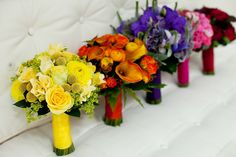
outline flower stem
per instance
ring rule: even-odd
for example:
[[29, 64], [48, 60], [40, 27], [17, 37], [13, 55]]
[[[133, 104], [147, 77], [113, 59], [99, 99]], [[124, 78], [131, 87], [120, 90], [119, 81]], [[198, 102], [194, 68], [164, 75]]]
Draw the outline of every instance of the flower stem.
[[136, 1], [136, 5], [135, 16], [137, 19], [139, 16], [139, 3], [140, 2]]

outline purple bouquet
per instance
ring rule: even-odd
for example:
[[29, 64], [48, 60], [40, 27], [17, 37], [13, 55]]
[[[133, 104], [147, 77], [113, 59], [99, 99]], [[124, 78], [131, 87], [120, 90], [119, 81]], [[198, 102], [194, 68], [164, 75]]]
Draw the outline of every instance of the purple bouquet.
[[[149, 55], [153, 56], [160, 64], [160, 67], [156, 75], [153, 79], [153, 83], [157, 84], [161, 84], [161, 75], [160, 71], [165, 71], [171, 73], [177, 72], [176, 71], [179, 63], [181, 63], [188, 59], [193, 46], [192, 39], [193, 33], [191, 23], [188, 21], [176, 11], [177, 5], [174, 10], [166, 6], [158, 7], [157, 0], [153, 0], [151, 7], [149, 5], [147, 0], [146, 7], [142, 15], [139, 15], [139, 5], [136, 1], [136, 16], [133, 18], [125, 21], [123, 21], [118, 12], [118, 17], [120, 21], [120, 26], [113, 31], [124, 35], [130, 38], [131, 40], [137, 37], [145, 42]], [[153, 88], [149, 90], [152, 92], [147, 92], [146, 101], [151, 104], [157, 104], [161, 103], [161, 90], [159, 89]]]
[[138, 2], [136, 2], [136, 17], [126, 21], [123, 21], [118, 13], [118, 16], [120, 20], [121, 24], [116, 30], [118, 33], [123, 34], [127, 36], [131, 39], [138, 37], [145, 42], [149, 52], [153, 57], [161, 63], [161, 70], [166, 72], [172, 73], [176, 71], [177, 64], [182, 62], [189, 57], [192, 47], [192, 28], [190, 23], [182, 16], [176, 11], [166, 6], [158, 7], [157, 1], [153, 0], [152, 6], [150, 7], [147, 0], [147, 6], [142, 15], [139, 15], [138, 10]]

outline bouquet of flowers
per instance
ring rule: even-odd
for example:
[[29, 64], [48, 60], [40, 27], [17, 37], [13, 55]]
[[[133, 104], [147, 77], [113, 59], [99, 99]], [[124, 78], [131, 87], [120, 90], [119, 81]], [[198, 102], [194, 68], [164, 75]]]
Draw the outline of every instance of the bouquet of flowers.
[[180, 14], [184, 16], [190, 21], [193, 28], [193, 41], [194, 47], [193, 45], [193, 50], [198, 51], [204, 50], [210, 47], [212, 42], [213, 30], [210, 21], [205, 15], [205, 14], [194, 11], [184, 10], [179, 12], [181, 13]]
[[105, 76], [105, 82], [101, 87], [101, 91], [105, 96], [106, 103], [105, 106], [105, 111], [104, 120], [105, 124], [115, 126], [122, 124], [122, 93], [124, 94], [124, 98], [126, 101], [126, 93], [130, 94], [135, 99], [142, 105], [141, 101], [135, 94], [134, 90], [141, 90], [153, 87], [160, 88], [161, 86], [154, 83], [149, 83], [153, 78], [153, 76], [157, 71], [159, 67], [158, 62], [152, 57], [147, 54], [147, 50], [145, 45], [142, 41], [137, 38], [131, 41], [126, 37], [122, 35], [118, 34], [114, 35], [108, 34], [100, 37], [96, 37], [89, 41], [87, 41], [87, 45], [82, 46], [79, 50], [78, 54], [80, 57], [84, 57], [89, 61], [90, 61], [97, 66], [97, 71], [103, 73]]
[[[157, 74], [157, 76], [154, 80], [154, 82], [159, 83], [161, 82], [160, 70], [165, 71], [171, 73], [175, 72], [177, 68], [177, 64], [184, 61], [190, 55], [191, 26], [186, 19], [182, 16], [176, 11], [166, 6], [158, 7], [157, 0], [153, 0], [151, 7], [149, 5], [147, 0], [146, 7], [143, 14], [139, 15], [139, 5], [136, 1], [136, 16], [129, 20], [125, 21], [118, 15], [121, 25], [116, 29], [114, 27], [114, 31], [123, 34], [127, 36], [131, 39], [138, 37], [146, 44], [149, 54], [155, 58], [156, 60], [160, 62], [160, 69]], [[153, 89], [152, 92], [147, 94], [147, 102], [152, 104], [156, 104], [161, 102], [161, 96], [160, 89]]]
[[82, 110], [91, 117], [94, 111], [94, 105], [98, 103], [98, 97], [99, 87], [103, 82], [104, 75], [96, 71], [96, 67], [90, 63], [80, 58], [75, 54], [68, 52], [66, 48], [60, 45], [51, 45], [48, 50], [37, 55], [32, 59], [22, 63], [18, 69], [17, 73], [13, 79], [11, 94], [16, 106], [24, 109], [28, 122], [36, 120], [46, 114], [50, 112], [52, 113], [52, 121], [54, 140], [54, 152], [58, 155], [65, 155], [74, 151], [74, 147], [72, 141], [70, 133], [70, 128], [69, 115], [75, 116], [79, 117]]
[[[192, 45], [192, 49], [196, 51], [206, 50], [207, 49], [211, 46], [211, 42], [213, 34], [213, 30], [209, 19], [203, 14], [195, 11], [183, 10], [184, 11], [180, 11], [180, 14], [186, 17], [187, 20], [191, 23], [192, 27], [192, 39], [193, 43]], [[178, 65], [178, 82], [179, 86], [188, 86], [189, 82], [189, 64], [188, 66], [189, 59], [186, 60], [186, 61]]]
[[213, 48], [218, 46], [219, 45], [226, 45], [230, 43], [235, 40], [236, 36], [235, 33], [235, 29], [231, 23], [236, 21], [236, 18], [227, 14], [227, 13], [221, 10], [214, 8], [210, 8], [204, 7], [201, 9], [195, 11], [197, 11], [206, 15], [206, 17], [210, 20], [214, 33], [213, 37], [212, 38], [212, 43], [210, 48], [204, 51], [203, 52], [203, 73], [206, 74], [214, 74], [214, 50]]

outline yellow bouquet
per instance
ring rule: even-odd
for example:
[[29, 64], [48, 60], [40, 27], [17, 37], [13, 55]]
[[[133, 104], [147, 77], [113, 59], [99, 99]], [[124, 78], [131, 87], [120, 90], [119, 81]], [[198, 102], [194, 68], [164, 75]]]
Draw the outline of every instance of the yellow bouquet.
[[94, 105], [98, 103], [98, 98], [99, 86], [104, 83], [104, 75], [96, 71], [96, 67], [89, 62], [80, 58], [78, 55], [68, 52], [66, 48], [60, 45], [50, 45], [48, 51], [40, 53], [30, 60], [25, 62], [20, 65], [16, 74], [12, 79], [13, 82], [11, 92], [12, 98], [15, 102], [15, 106], [23, 108], [26, 113], [27, 122], [31, 122], [40, 118], [44, 115], [51, 112], [52, 114], [52, 120], [54, 143], [54, 152], [58, 155], [65, 155], [74, 151], [73, 143], [71, 138], [70, 129], [69, 115], [79, 117], [81, 111], [84, 111], [87, 115], [92, 116], [94, 112]]

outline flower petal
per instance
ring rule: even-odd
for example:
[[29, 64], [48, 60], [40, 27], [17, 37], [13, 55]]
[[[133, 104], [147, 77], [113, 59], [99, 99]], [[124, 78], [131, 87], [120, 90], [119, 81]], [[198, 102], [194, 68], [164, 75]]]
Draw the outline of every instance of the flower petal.
[[123, 61], [125, 62], [121, 62], [116, 68], [115, 71], [118, 76], [123, 80], [129, 83], [135, 83], [141, 81], [143, 79], [143, 75], [142, 70], [139, 65], [130, 61]]

